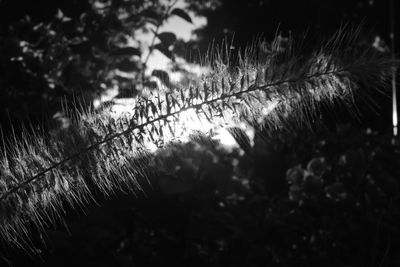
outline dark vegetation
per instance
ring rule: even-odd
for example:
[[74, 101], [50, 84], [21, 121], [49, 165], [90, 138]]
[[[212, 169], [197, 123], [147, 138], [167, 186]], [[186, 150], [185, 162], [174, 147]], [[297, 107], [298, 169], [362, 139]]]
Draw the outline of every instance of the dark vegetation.
[[362, 130], [343, 124], [336, 134], [323, 130], [311, 134], [307, 131], [294, 134], [283, 132], [265, 141], [264, 134], [256, 138], [256, 146], [243, 156], [239, 156], [237, 151], [228, 152], [211, 146], [196, 147], [192, 144], [177, 148], [173, 153], [163, 155], [155, 162], [162, 171], [158, 178], [153, 176], [151, 186], [145, 186], [146, 196], [118, 195], [105, 199], [99, 198], [98, 205], [88, 206], [85, 216], [79, 215], [75, 211], [67, 218], [68, 232], [62, 227], [50, 230], [42, 237], [48, 240], [46, 245], [37, 244], [38, 252], [42, 259], [14, 255], [13, 259], [16, 266], [30, 265], [37, 266], [163, 266], [167, 263], [177, 266], [261, 266], [265, 264], [280, 266], [397, 266], [400, 259], [396, 249], [399, 245], [400, 235], [398, 228], [399, 212], [399, 185], [398, 181], [399, 147], [390, 143], [391, 137], [369, 130]]
[[[243, 136], [236, 138], [241, 147], [231, 151], [211, 142], [193, 142], [158, 153], [149, 163], [148, 183], [142, 180], [143, 191], [135, 195], [121, 192], [107, 197], [98, 192], [84, 211], [66, 208], [66, 220], [37, 233], [33, 227], [31, 235], [36, 253], [2, 244], [0, 265], [23, 266], [333, 266], [400, 266], [399, 200], [400, 148], [397, 141], [391, 137], [391, 115], [389, 91], [384, 94], [366, 84], [356, 96], [357, 117], [340, 104], [321, 112], [319, 122], [314, 121], [311, 128], [296, 126], [279, 129], [268, 128], [256, 131], [253, 147]], [[140, 47], [128, 48], [124, 34], [132, 34], [134, 29], [140, 29], [148, 22], [162, 25], [165, 11], [158, 1], [110, 1], [111, 5], [100, 12], [90, 8], [92, 1], [14, 1], [0, 0], [0, 123], [6, 139], [12, 133], [11, 124], [15, 124], [17, 134], [22, 123], [41, 125], [60, 109], [60, 102], [73, 103], [77, 97], [88, 104], [107, 87], [117, 83], [124, 96], [136, 97], [145, 87], [154, 86], [144, 74], [146, 63], [141, 57], [143, 52]], [[377, 35], [389, 43], [388, 1], [305, 1], [204, 1], [189, 1], [190, 9], [207, 16], [209, 25], [197, 31], [200, 41], [186, 44], [167, 33], [156, 48], [173, 60], [175, 55], [183, 55], [190, 50], [200, 49], [202, 55], [213, 38], [217, 42], [235, 32], [234, 45], [238, 50], [261, 32], [269, 40], [277, 33], [283, 36], [294, 35], [308, 31], [310, 46], [318, 38], [331, 35], [344, 21], [358, 24], [363, 20], [363, 33], [359, 46], [371, 45]], [[114, 74], [115, 68], [132, 74], [130, 80]], [[121, 7], [130, 9], [130, 16], [119, 19]], [[389, 53], [389, 47], [381, 43], [382, 53]], [[167, 74], [154, 72], [157, 77]]]

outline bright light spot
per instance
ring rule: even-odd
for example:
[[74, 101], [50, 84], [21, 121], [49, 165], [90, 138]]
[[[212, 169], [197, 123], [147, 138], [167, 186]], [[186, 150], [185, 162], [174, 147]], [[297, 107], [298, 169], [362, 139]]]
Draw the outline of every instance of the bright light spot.
[[264, 117], [261, 119], [263, 120], [265, 116], [269, 115], [274, 109], [278, 106], [279, 102], [278, 100], [273, 100], [271, 101], [267, 101], [267, 104], [264, 108], [263, 106], [262, 112]]
[[[191, 134], [199, 133], [207, 135], [211, 135], [211, 139], [218, 141], [221, 146], [229, 151], [236, 149], [240, 149], [240, 146], [236, 140], [228, 130], [228, 127], [240, 127], [247, 136], [250, 142], [250, 146], [254, 146], [255, 129], [243, 123], [238, 125], [234, 123], [232, 119], [227, 116], [223, 118], [214, 118], [212, 124], [205, 116], [194, 109], [189, 109], [180, 112], [179, 121], [170, 121], [174, 132], [172, 133], [168, 130], [163, 130], [163, 139], [165, 143], [171, 142], [172, 141], [189, 142]], [[136, 103], [136, 100], [132, 98], [126, 98], [124, 99], [114, 99], [111, 109], [111, 115], [117, 119], [125, 116], [129, 117], [133, 116]], [[278, 105], [277, 99], [269, 102], [264, 109], [263, 112], [264, 117], [274, 110]], [[150, 141], [146, 141], [143, 145], [148, 149], [153, 152], [159, 148]], [[201, 99], [193, 99], [193, 104], [202, 103]], [[179, 111], [174, 109], [173, 108], [172, 112]]]
[[153, 143], [149, 142], [146, 146], [146, 149], [150, 150], [149, 151], [149, 152], [153, 153], [157, 151], [159, 148]]
[[195, 110], [194, 109], [190, 109], [181, 113], [180, 117], [180, 121], [176, 124], [176, 133], [179, 137], [178, 139], [183, 142], [189, 142], [189, 136], [195, 132], [198, 132], [206, 134], [212, 130], [214, 126], [205, 118], [201, 116], [198, 116]]
[[250, 146], [253, 147], [255, 143], [254, 144], [255, 134], [255, 129], [251, 127], [245, 127], [245, 129], [244, 130], [250, 141]]
[[212, 139], [217, 141], [223, 146], [228, 149], [240, 148], [239, 147], [239, 145], [231, 134], [227, 129], [222, 128], [216, 131], [218, 132], [212, 137]]
[[389, 48], [384, 41], [380, 36], [375, 36], [375, 38], [372, 44], [372, 48], [373, 47], [378, 51], [382, 53], [390, 51], [389, 50]]
[[113, 100], [113, 104], [111, 108], [111, 114], [117, 118], [118, 118], [124, 115], [131, 116], [133, 113], [134, 108], [136, 103], [136, 99], [132, 98], [122, 98], [120, 99], [115, 99]]
[[112, 86], [114, 87], [110, 88], [102, 93], [98, 99], [97, 97], [94, 101], [93, 99], [93, 105], [95, 109], [98, 109], [101, 105], [101, 104], [105, 102], [110, 101], [115, 98], [118, 94], [118, 87], [116, 86]]

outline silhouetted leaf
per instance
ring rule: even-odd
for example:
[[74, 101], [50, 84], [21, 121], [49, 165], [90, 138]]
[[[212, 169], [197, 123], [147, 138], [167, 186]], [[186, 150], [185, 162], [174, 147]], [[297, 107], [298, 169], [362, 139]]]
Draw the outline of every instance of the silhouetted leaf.
[[165, 71], [156, 69], [157, 70], [153, 70], [151, 75], [156, 77], [160, 79], [160, 81], [162, 81], [165, 85], [169, 87], [170, 83], [170, 81], [169, 74], [166, 72]]
[[153, 25], [157, 26], [159, 22], [157, 19], [151, 18], [143, 18], [143, 21], [149, 23], [153, 24]]
[[156, 20], [159, 23], [162, 19], [162, 15], [156, 12], [155, 10], [151, 9], [147, 9], [143, 11], [138, 15], [149, 18]]
[[157, 82], [153, 81], [145, 81], [144, 86], [149, 88], [152, 89], [157, 89]]
[[122, 71], [126, 72], [130, 72], [139, 71], [140, 69], [137, 63], [138, 62], [131, 61], [127, 59], [124, 59], [124, 60], [117, 64], [116, 63], [116, 68]]
[[179, 8], [174, 8], [171, 12], [171, 14], [178, 16], [183, 19], [190, 23], [193, 23], [191, 17], [183, 10]]
[[113, 56], [132, 56], [136, 55], [137, 56], [141, 56], [141, 54], [140, 49], [132, 47], [126, 47], [122, 48], [116, 49], [110, 52], [110, 55]]
[[171, 51], [164, 45], [162, 44], [164, 43], [160, 43], [156, 45], [152, 48], [159, 50], [162, 53], [167, 57], [171, 59], [173, 59], [173, 56], [172, 51]]
[[168, 47], [173, 44], [176, 40], [177, 39], [175, 34], [171, 32], [161, 32], [163, 33], [159, 33], [157, 36], [160, 40], [164, 46]]

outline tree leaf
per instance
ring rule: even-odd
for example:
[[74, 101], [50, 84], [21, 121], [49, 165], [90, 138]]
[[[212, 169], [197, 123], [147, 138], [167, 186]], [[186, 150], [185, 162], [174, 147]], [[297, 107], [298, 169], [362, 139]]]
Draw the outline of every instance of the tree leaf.
[[139, 71], [140, 69], [137, 63], [138, 62], [127, 60], [129, 59], [124, 59], [124, 60], [117, 64], [116, 63], [116, 68], [120, 70], [121, 71], [128, 72], [132, 72]]
[[164, 46], [168, 47], [174, 43], [177, 39], [176, 35], [174, 33], [170, 32], [161, 32], [163, 33], [159, 33], [157, 36], [160, 40]]
[[151, 75], [156, 77], [168, 87], [170, 87], [170, 81], [169, 74], [165, 71], [157, 69], [153, 70]]
[[183, 19], [190, 23], [193, 23], [191, 17], [183, 10], [179, 8], [174, 8], [171, 12], [171, 14], [178, 16]]
[[141, 16], [154, 19], [155, 20], [156, 20], [159, 24], [162, 19], [162, 15], [155, 11], [156, 10], [150, 9], [146, 9], [139, 13], [139, 16]]
[[140, 49], [132, 47], [125, 47], [123, 48], [119, 48], [112, 51], [110, 53], [111, 56], [132, 56], [136, 55], [137, 56], [141, 56], [141, 52]]
[[173, 56], [172, 51], [169, 50], [167, 46], [166, 46], [162, 43], [158, 43], [160, 44], [155, 45], [153, 48], [158, 50], [167, 57], [172, 60], [173, 58]]
[[143, 21], [154, 25], [154, 26], [158, 26], [159, 22], [159, 21], [153, 18], [149, 18], [151, 17], [147, 18], [143, 18]]

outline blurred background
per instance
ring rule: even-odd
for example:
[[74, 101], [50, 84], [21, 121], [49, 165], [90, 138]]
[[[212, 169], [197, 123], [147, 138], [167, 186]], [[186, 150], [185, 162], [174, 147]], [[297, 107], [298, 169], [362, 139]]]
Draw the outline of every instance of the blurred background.
[[[392, 139], [392, 108], [391, 87], [383, 93], [365, 88], [369, 92], [369, 99], [356, 99], [360, 115], [356, 118], [340, 105], [333, 110], [321, 111], [321, 120], [310, 129], [298, 128], [294, 131], [266, 129], [257, 131], [252, 139], [236, 138], [234, 146], [193, 142], [157, 155], [152, 162], [160, 171], [149, 176], [152, 185], [144, 185], [145, 194], [135, 196], [120, 194], [105, 199], [101, 197], [85, 211], [67, 210], [66, 223], [48, 229], [45, 235], [33, 234], [37, 255], [29, 256], [23, 251], [2, 247], [0, 265], [17, 266], [294, 266], [400, 266], [399, 189], [400, 146]], [[395, 11], [400, 10], [396, 0], [181, 0], [175, 1], [147, 0], [0, 0], [0, 122], [3, 138], [20, 134], [22, 128], [56, 130], [69, 124], [61, 107], [101, 109], [111, 105], [116, 113], [132, 108], [132, 99], [151, 90], [159, 90], [196, 79], [205, 71], [201, 63], [210, 48], [225, 40], [229, 41], [231, 50], [238, 51], [257, 38], [273, 39], [306, 36], [304, 47], [314, 47], [345, 25], [361, 26], [360, 47], [370, 46], [378, 53], [390, 55], [399, 49], [399, 20]]]

